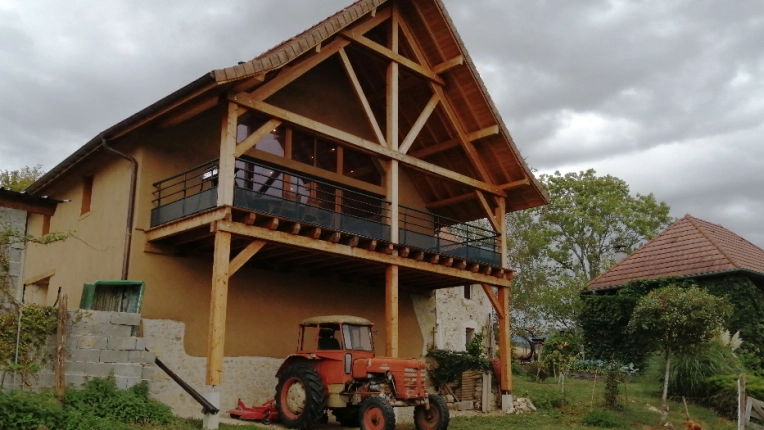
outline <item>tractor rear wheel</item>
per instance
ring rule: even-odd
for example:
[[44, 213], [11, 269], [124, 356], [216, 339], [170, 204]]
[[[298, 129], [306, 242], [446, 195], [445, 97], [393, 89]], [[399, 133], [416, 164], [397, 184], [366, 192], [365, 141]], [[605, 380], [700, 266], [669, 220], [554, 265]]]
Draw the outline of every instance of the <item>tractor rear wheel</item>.
[[395, 415], [393, 407], [385, 400], [379, 397], [370, 397], [361, 404], [359, 417], [361, 430], [395, 430]]
[[450, 418], [449, 411], [445, 402], [439, 395], [428, 394], [429, 406], [429, 410], [424, 406], [416, 406], [414, 410], [414, 422], [417, 430], [447, 430]]
[[326, 406], [326, 396], [321, 378], [314, 368], [302, 365], [293, 365], [285, 370], [280, 376], [276, 391], [276, 406], [281, 420], [286, 427], [305, 430], [312, 429], [320, 420], [324, 413]]

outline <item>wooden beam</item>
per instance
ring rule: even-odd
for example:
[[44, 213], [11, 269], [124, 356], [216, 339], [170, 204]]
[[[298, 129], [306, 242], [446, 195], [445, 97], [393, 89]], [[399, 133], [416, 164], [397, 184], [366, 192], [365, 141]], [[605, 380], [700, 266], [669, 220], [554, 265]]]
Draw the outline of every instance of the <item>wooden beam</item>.
[[267, 73], [260, 73], [255, 75], [244, 81], [238, 84], [231, 89], [232, 92], [237, 92], [246, 91], [251, 89], [256, 86], [261, 84], [265, 79]]
[[464, 58], [463, 54], [458, 56], [437, 65], [432, 68], [432, 71], [437, 74], [441, 74], [450, 70], [456, 67], [464, 64]]
[[32, 200], [24, 197], [18, 198], [15, 196], [0, 195], [0, 207], [5, 207], [47, 216], [53, 216], [55, 213], [57, 205], [56, 203], [50, 203], [46, 204], [27, 201], [24, 200]]
[[481, 284], [482, 288], [493, 307], [497, 315], [500, 319], [505, 317], [504, 309], [498, 297], [494, 293], [491, 286], [487, 284]]
[[452, 257], [447, 257], [440, 263], [445, 267], [452, 267], [454, 262], [454, 258]]
[[216, 220], [230, 219], [231, 215], [231, 207], [222, 207], [201, 213], [192, 215], [145, 231], [145, 237], [147, 242], [155, 241], [173, 236], [201, 226], [208, 225]]
[[158, 124], [158, 128], [163, 129], [168, 128], [179, 124], [218, 105], [218, 97], [212, 97], [172, 115], [167, 119]]
[[[285, 232], [275, 231], [228, 221], [218, 221], [216, 225], [217, 231], [226, 231], [238, 236], [262, 240], [273, 243], [304, 248], [344, 257], [354, 258], [366, 261], [398, 266], [410, 269], [437, 274], [472, 283], [484, 283], [501, 286], [510, 286], [510, 281], [467, 271], [452, 267], [431, 264], [425, 261], [416, 261], [381, 252], [370, 251], [360, 247], [353, 248], [340, 244], [335, 244], [302, 236], [294, 236]], [[466, 261], [461, 260], [459, 265], [466, 268]]]
[[256, 220], [256, 214], [254, 213], [248, 213], [244, 221], [245, 224], [248, 225], [254, 225], [254, 224]]
[[[422, 158], [453, 148], [458, 147], [461, 142], [457, 139], [453, 139], [436, 144], [426, 148], [424, 148], [411, 154], [413, 157]], [[497, 125], [468, 134], [469, 141], [474, 141], [488, 136], [491, 134], [486, 134], [495, 130], [497, 135], [498, 131]]]
[[513, 189], [518, 187], [530, 185], [531, 183], [530, 179], [526, 178], [521, 180], [516, 181], [505, 184], [499, 186], [500, 189], [504, 190], [508, 190]]
[[339, 33], [342, 36], [362, 46], [379, 55], [405, 67], [415, 73], [431, 81], [435, 84], [441, 86], [445, 85], [445, 81], [430, 69], [420, 65], [413, 61], [361, 35], [351, 30], [346, 30]]
[[311, 239], [318, 240], [320, 237], [322, 233], [322, 229], [320, 227], [316, 227], [311, 230], [306, 237], [310, 238]]
[[499, 341], [500, 371], [501, 375], [500, 386], [502, 394], [512, 394], [511, 343], [510, 339], [511, 333], [510, 329], [509, 304], [509, 286], [505, 287], [500, 287], [498, 293], [498, 303], [502, 310], [503, 315], [499, 319]]
[[477, 196], [475, 191], [456, 196], [441, 200], [426, 204], [426, 209], [434, 209], [442, 207], [449, 206], [466, 201], [475, 199]]
[[493, 136], [499, 134], [500, 130], [498, 125], [494, 125], [468, 134], [468, 139], [472, 142], [488, 137]]
[[501, 196], [506, 195], [496, 186], [415, 158], [351, 134], [297, 114], [261, 101], [249, 99], [247, 94], [242, 93], [232, 97], [235, 102], [271, 116], [279, 118], [289, 123], [312, 130], [318, 133], [361, 150], [384, 158], [398, 161], [413, 169], [432, 175], [441, 177], [454, 182]]
[[217, 206], [232, 206], [233, 202], [235, 171], [235, 160], [238, 120], [237, 112], [238, 108], [237, 104], [227, 101], [221, 97], [222, 103], [227, 106], [223, 111], [221, 134], [218, 169]]
[[[386, 135], [387, 147], [398, 154], [399, 148], [399, 120], [400, 116], [399, 107], [399, 64], [393, 61], [388, 66], [386, 76]], [[399, 240], [399, 169], [398, 160], [390, 159], [385, 166], [386, 199], [390, 204], [389, 209], [390, 241], [397, 244]], [[396, 13], [392, 13], [388, 40], [390, 51], [396, 55], [399, 51], [399, 17]], [[394, 12], [397, 5], [393, 4], [391, 8]]]
[[223, 231], [218, 231], [215, 236], [215, 247], [213, 261], [213, 270], [207, 348], [206, 385], [216, 386], [221, 385], [222, 379], [224, 352], [226, 321], [229, 276], [231, 233]]
[[241, 142], [236, 145], [235, 152], [235, 157], [240, 157], [255, 146], [259, 142], [264, 138], [270, 134], [278, 127], [282, 124], [282, 121], [277, 119], [271, 119], [251, 134]]
[[386, 195], [386, 188], [359, 180], [347, 176], [332, 172], [272, 154], [256, 149], [251, 149], [247, 155], [264, 162], [293, 171], [305, 173], [305, 174], [331, 182], [371, 193], [380, 196]]
[[413, 125], [407, 136], [401, 144], [399, 150], [402, 154], [406, 154], [416, 139], [432, 113], [439, 103], [439, 99], [437, 95], [433, 95]]
[[399, 269], [397, 265], [389, 265], [386, 270], [386, 312], [385, 316], [386, 340], [386, 357], [398, 358], [399, 329], [398, 295]]
[[428, 262], [431, 264], [438, 264], [440, 260], [441, 256], [438, 254], [432, 254], [428, 260]]
[[489, 221], [496, 232], [501, 232], [501, 222], [496, 217], [494, 211], [489, 204], [483, 193], [480, 191], [476, 191], [475, 194], [477, 195], [479, 203]]
[[340, 49], [339, 54], [348, 76], [351, 82], [357, 97], [363, 108], [370, 126], [371, 126], [380, 144], [386, 146], [387, 144], [386, 140], [362, 87], [350, 61], [344, 49]]
[[500, 235], [497, 237], [501, 258], [501, 267], [504, 269], [508, 269], [508, 245], [506, 231], [507, 233], [506, 222], [506, 200], [503, 198], [498, 198], [498, 207], [496, 208], [495, 217], [499, 225], [497, 231]]
[[144, 252], [152, 254], [165, 255], [173, 255], [177, 254], [180, 250], [176, 247], [171, 245], [161, 245], [146, 241], [144, 244]]
[[246, 247], [230, 262], [228, 272], [229, 277], [233, 276], [238, 270], [242, 267], [258, 252], [268, 243], [261, 240], [255, 240]]
[[[249, 95], [256, 100], [264, 100], [295, 80], [351, 43], [350, 41], [342, 38], [337, 38], [330, 43], [322, 47], [319, 52], [291, 66], [283, 68], [276, 77], [265, 83], [254, 91]], [[357, 34], [364, 34], [391, 17], [390, 9], [385, 9], [369, 19], [356, 25], [352, 31]]]

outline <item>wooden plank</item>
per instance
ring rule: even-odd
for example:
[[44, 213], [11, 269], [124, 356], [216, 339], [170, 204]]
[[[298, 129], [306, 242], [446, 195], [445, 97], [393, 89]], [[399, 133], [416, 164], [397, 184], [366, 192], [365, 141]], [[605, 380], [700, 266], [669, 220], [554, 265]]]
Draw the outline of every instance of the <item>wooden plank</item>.
[[363, 108], [370, 126], [371, 126], [378, 140], [381, 145], [387, 145], [386, 140], [362, 87], [350, 61], [344, 49], [340, 49], [339, 54], [348, 76], [351, 82], [356, 95]]
[[[458, 139], [453, 139], [436, 144], [426, 148], [424, 148], [411, 154], [413, 157], [420, 158], [424, 158], [431, 155], [457, 147], [461, 144]], [[490, 127], [467, 135], [471, 142], [487, 136], [485, 133], [494, 129], [494, 127]]]
[[530, 179], [526, 178], [521, 180], [515, 181], [505, 184], [499, 186], [500, 189], [504, 190], [508, 190], [513, 189], [518, 187], [530, 185], [531, 183]]
[[413, 169], [449, 180], [454, 182], [501, 196], [506, 195], [496, 186], [415, 158], [351, 134], [297, 114], [261, 101], [249, 99], [247, 94], [233, 95], [233, 101], [268, 115], [279, 118], [285, 121], [311, 130], [340, 142], [353, 146], [364, 151], [384, 158], [398, 161]]
[[754, 398], [748, 397], [751, 401], [753, 409], [750, 417], [755, 418], [760, 420], [764, 420], [764, 402]]
[[505, 314], [501, 303], [498, 297], [494, 293], [491, 286], [487, 284], [481, 284], [482, 288], [494, 309], [496, 313], [499, 318], [504, 318]]
[[218, 220], [230, 219], [231, 215], [231, 207], [221, 207], [212, 210], [177, 220], [170, 223], [155, 227], [145, 232], [146, 241], [151, 242], [177, 235], [186, 231], [206, 225]]
[[432, 68], [433, 72], [440, 75], [441, 74], [464, 64], [464, 58], [463, 54], [458, 56], [437, 65]]
[[223, 231], [218, 231], [215, 236], [215, 245], [213, 261], [213, 269], [207, 349], [206, 385], [216, 386], [221, 385], [222, 379], [224, 352], [229, 274], [231, 233]]
[[230, 278], [232, 276], [242, 267], [258, 252], [268, 243], [261, 240], [255, 240], [246, 247], [230, 262], [228, 272]]
[[500, 251], [501, 259], [501, 267], [504, 269], [508, 269], [508, 248], [506, 224], [506, 200], [500, 197], [498, 200], [498, 205], [496, 209], [495, 216], [498, 226], [497, 232], [500, 234], [497, 239], [499, 242], [498, 247]]
[[218, 169], [217, 206], [233, 206], [235, 167], [235, 157], [238, 119], [237, 115], [238, 107], [235, 103], [228, 102], [223, 99], [222, 103], [226, 104], [227, 109], [223, 109], [223, 114], [221, 130], [220, 153]]
[[397, 265], [389, 265], [386, 270], [386, 297], [385, 301], [386, 305], [385, 323], [386, 331], [386, 357], [398, 358], [399, 331], [399, 316], [398, 307], [399, 295], [398, 291], [399, 273], [399, 269]]
[[240, 157], [255, 146], [259, 142], [264, 138], [270, 134], [278, 127], [282, 124], [282, 121], [277, 119], [271, 119], [251, 134], [241, 142], [236, 145], [235, 152], [235, 157]]
[[[485, 283], [500, 286], [508, 286], [512, 284], [509, 280], [483, 275], [479, 273], [473, 273], [453, 267], [447, 267], [443, 265], [436, 265], [423, 261], [417, 261], [381, 252], [370, 251], [360, 247], [353, 248], [340, 244], [335, 244], [302, 236], [296, 236], [283, 232], [275, 231], [228, 221], [217, 221], [216, 226], [217, 231], [226, 231], [239, 236], [262, 240], [273, 243], [304, 248], [350, 258], [385, 264], [391, 264], [410, 269], [437, 274], [472, 283]], [[387, 246], [392, 247], [392, 243]], [[462, 260], [465, 266], [466, 262]]]
[[413, 125], [407, 136], [401, 144], [399, 150], [402, 154], [406, 154], [418, 136], [427, 121], [438, 104], [439, 103], [439, 99], [437, 95], [433, 95]]
[[[264, 100], [295, 80], [351, 43], [350, 41], [342, 38], [337, 38], [330, 43], [322, 47], [319, 52], [292, 66], [283, 68], [276, 77], [265, 83], [251, 93], [251, 97], [256, 100]], [[376, 14], [378, 15], [356, 25], [352, 31], [358, 34], [364, 34], [391, 17], [390, 9], [386, 9]]]
[[449, 206], [466, 201], [475, 199], [477, 197], [475, 191], [460, 195], [441, 200], [426, 204], [426, 209], [436, 209], [442, 207]]
[[435, 84], [441, 86], [445, 85], [445, 81], [439, 76], [431, 70], [425, 67], [420, 65], [413, 61], [363, 36], [359, 35], [352, 31], [347, 30], [339, 33], [342, 36], [362, 46], [379, 55], [405, 67], [415, 73], [431, 81]]
[[344, 186], [368, 192], [383, 197], [386, 193], [386, 188], [322, 169], [272, 154], [257, 149], [253, 149], [249, 151], [248, 155], [256, 159], [267, 163], [290, 170], [303, 173], [318, 178]]
[[248, 225], [254, 225], [254, 224], [256, 220], [256, 214], [252, 213], [248, 213], [244, 221], [245, 224]]
[[469, 134], [469, 140], [473, 142], [480, 139], [491, 136], [498, 135], [500, 130], [498, 125], [494, 125], [477, 131]]
[[509, 292], [509, 286], [505, 287], [500, 287], [498, 293], [498, 304], [502, 310], [502, 316], [499, 317], [499, 349], [501, 377], [500, 382], [500, 387], [503, 394], [512, 394], [511, 344], [510, 339], [511, 333], [510, 329]]

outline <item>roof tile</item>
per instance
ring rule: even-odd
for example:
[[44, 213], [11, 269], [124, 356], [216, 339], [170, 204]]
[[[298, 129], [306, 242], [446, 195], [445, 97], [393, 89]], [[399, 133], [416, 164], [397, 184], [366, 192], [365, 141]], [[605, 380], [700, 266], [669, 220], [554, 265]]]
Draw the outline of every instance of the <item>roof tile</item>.
[[593, 290], [621, 286], [633, 280], [661, 278], [671, 276], [687, 276], [739, 269], [749, 270], [764, 274], [764, 251], [750, 242], [721, 226], [687, 215], [674, 223], [650, 241], [613, 267], [590, 282], [588, 287]]

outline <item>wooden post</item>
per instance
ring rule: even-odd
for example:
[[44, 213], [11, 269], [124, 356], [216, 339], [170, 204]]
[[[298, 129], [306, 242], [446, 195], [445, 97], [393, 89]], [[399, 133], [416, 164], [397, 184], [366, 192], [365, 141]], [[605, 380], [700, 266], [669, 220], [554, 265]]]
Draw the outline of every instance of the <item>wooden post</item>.
[[55, 381], [55, 392], [56, 396], [59, 400], [63, 400], [66, 386], [65, 377], [65, 372], [66, 344], [65, 346], [68, 311], [68, 295], [64, 294], [59, 298], [56, 340], [56, 358], [54, 371]]
[[512, 395], [511, 353], [510, 330], [510, 326], [509, 287], [499, 287], [498, 292], [498, 301], [502, 308], [503, 315], [499, 314], [499, 347], [501, 375], [500, 387], [503, 395]]
[[[386, 128], [387, 146], [394, 151], [398, 151], [399, 147], [399, 66], [397, 62], [391, 60], [387, 72], [387, 109]], [[386, 199], [390, 202], [390, 239], [392, 243], [399, 243], [399, 200], [398, 196], [399, 166], [397, 160], [390, 160], [386, 167], [386, 188], [387, 192]], [[390, 38], [390, 48], [393, 52], [398, 53], [398, 31], [399, 27], [397, 17], [394, 13], [391, 20]]]
[[213, 264], [213, 269], [208, 338], [206, 380], [207, 385], [217, 386], [221, 384], [223, 366], [225, 335], [225, 329], [230, 260], [231, 233], [218, 231], [215, 235], [215, 242]]
[[498, 232], [500, 235], [498, 239], [499, 241], [499, 247], [501, 258], [501, 267], [508, 270], [508, 244], [506, 234], [506, 200], [502, 197], [496, 197], [498, 205], [495, 211], [495, 218], [500, 228]]
[[745, 389], [746, 381], [745, 374], [741, 374], [738, 380], [738, 411], [737, 430], [745, 430], [746, 420], [746, 398]]
[[398, 312], [398, 287], [399, 267], [396, 265], [387, 266], [386, 275], [386, 356], [391, 357], [398, 357], [398, 327], [399, 323]]
[[218, 170], [217, 206], [232, 206], [233, 204], [236, 147], [238, 119], [237, 113], [238, 109], [238, 105], [227, 101], [227, 96], [221, 98], [221, 102], [224, 106], [223, 113], [221, 131], [220, 156]]

